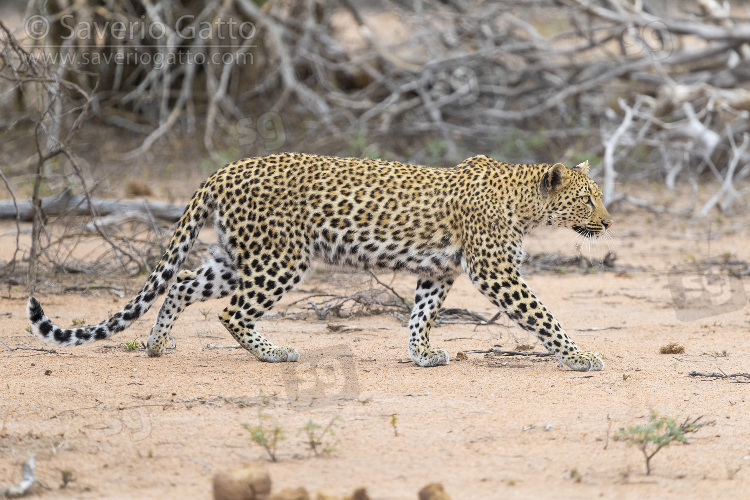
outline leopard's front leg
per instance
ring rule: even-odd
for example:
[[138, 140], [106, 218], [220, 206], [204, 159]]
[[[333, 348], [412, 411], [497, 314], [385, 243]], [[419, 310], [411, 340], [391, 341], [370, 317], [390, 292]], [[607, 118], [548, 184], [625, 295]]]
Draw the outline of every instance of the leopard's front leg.
[[496, 305], [505, 309], [510, 317], [516, 321], [523, 329], [533, 332], [544, 346], [555, 355], [560, 362], [577, 371], [598, 371], [604, 368], [602, 357], [597, 353], [582, 351], [568, 336], [559, 323], [543, 304], [538, 300], [512, 264], [507, 262], [496, 262], [493, 266], [488, 259], [477, 259], [472, 262], [465, 261], [465, 268], [475, 286]]

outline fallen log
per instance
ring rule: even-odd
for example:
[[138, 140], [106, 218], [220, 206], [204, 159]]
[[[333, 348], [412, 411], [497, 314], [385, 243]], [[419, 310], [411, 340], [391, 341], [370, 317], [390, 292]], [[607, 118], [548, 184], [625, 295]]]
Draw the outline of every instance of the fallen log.
[[[139, 200], [121, 200], [90, 198], [91, 206], [88, 199], [83, 195], [73, 195], [71, 189], [67, 188], [59, 194], [46, 197], [41, 200], [42, 210], [46, 216], [86, 216], [90, 215], [103, 216], [128, 212], [138, 212], [147, 214], [151, 217], [173, 222], [179, 219], [184, 211], [186, 205], [182, 204], [177, 205], [159, 201]], [[33, 207], [30, 201], [17, 201], [17, 209], [12, 200], [0, 200], [0, 219], [17, 219], [26, 222], [32, 221]]]

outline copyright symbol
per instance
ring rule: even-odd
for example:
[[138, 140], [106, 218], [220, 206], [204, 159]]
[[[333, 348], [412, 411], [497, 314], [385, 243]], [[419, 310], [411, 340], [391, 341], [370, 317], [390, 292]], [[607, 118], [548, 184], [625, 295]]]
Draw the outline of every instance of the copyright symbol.
[[25, 21], [25, 30], [27, 35], [34, 40], [42, 40], [48, 36], [50, 28], [50, 23], [46, 17], [42, 15], [32, 15]]

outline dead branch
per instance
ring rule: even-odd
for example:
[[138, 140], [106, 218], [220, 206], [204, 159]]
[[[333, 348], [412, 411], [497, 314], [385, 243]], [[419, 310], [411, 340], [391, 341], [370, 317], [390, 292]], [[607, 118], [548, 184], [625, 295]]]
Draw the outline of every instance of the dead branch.
[[[7, 178], [0, 168], [0, 177], [3, 181], [4, 184], [10, 195], [13, 209], [13, 217], [16, 222], [16, 231], [15, 247], [13, 256], [9, 262], [5, 266], [11, 274], [15, 271], [15, 268], [18, 254], [20, 250], [20, 236], [21, 232], [20, 225], [21, 220], [19, 207], [14, 193], [9, 183]], [[2, 205], [1, 201], [0, 205]]]
[[704, 205], [699, 214], [700, 217], [705, 217], [716, 204], [720, 204], [723, 212], [744, 193], [737, 192], [734, 186], [735, 178], [735, 172], [740, 161], [750, 145], [750, 134], [744, 133], [742, 137], [742, 144], [737, 147], [732, 134], [728, 135], [732, 151], [732, 155], [728, 165], [720, 188], [710, 200]]
[[526, 255], [522, 264], [528, 271], [539, 272], [544, 271], [558, 273], [562, 270], [566, 272], [572, 272], [589, 273], [594, 270], [599, 271], [618, 273], [636, 271], [641, 269], [637, 266], [621, 265], [617, 263], [618, 256], [615, 252], [609, 251], [601, 260], [587, 257], [579, 253], [578, 255], [564, 255], [557, 252], [550, 253], [528, 254]]
[[371, 271], [368, 271], [368, 274], [381, 286], [385, 288], [401, 301], [403, 305], [406, 309], [411, 310], [411, 306], [407, 300], [393, 289], [391, 286], [384, 283]]
[[0, 341], [6, 348], [6, 351], [13, 352], [13, 351], [22, 350], [38, 352], [46, 353], [51, 354], [63, 354], [54, 349], [41, 348], [37, 348], [21, 346], [11, 347], [7, 345], [4, 341]]
[[328, 103], [306, 85], [297, 79], [295, 69], [292, 63], [292, 57], [288, 50], [288, 45], [283, 38], [288, 34], [288, 30], [271, 16], [264, 15], [254, 2], [248, 0], [238, 0], [241, 9], [267, 30], [267, 34], [279, 60], [281, 77], [285, 89], [294, 93], [307, 108], [312, 110], [323, 124], [327, 126], [332, 126], [332, 119]]
[[[179, 205], [156, 201], [142, 200], [116, 200], [112, 199], [88, 198], [84, 195], [72, 195], [72, 189], [68, 188], [59, 194], [40, 199], [40, 209], [46, 217], [55, 216], [89, 216], [93, 212], [101, 217], [110, 216], [122, 219], [129, 217], [145, 217], [144, 221], [149, 222], [151, 216], [164, 220], [173, 222], [179, 220], [185, 208], [184, 204]], [[0, 219], [14, 219], [27, 222], [32, 220], [34, 209], [32, 202], [16, 202], [5, 200], [0, 200]], [[115, 218], [105, 221], [109, 224], [118, 222]]]
[[347, 296], [334, 295], [324, 301], [318, 302], [309, 301], [308, 305], [301, 309], [313, 310], [318, 320], [325, 320], [331, 314], [337, 317], [348, 317], [360, 315], [370, 315], [390, 312], [395, 314], [400, 311], [408, 313], [410, 309], [404, 305], [400, 297], [392, 295], [389, 291], [372, 288], [365, 290], [361, 290]]
[[738, 42], [750, 42], [750, 24], [736, 24], [730, 27], [718, 26], [713, 26], [696, 22], [655, 16], [647, 13], [641, 9], [636, 10], [621, 0], [610, 0], [610, 5], [617, 7], [617, 11], [593, 5], [589, 1], [579, 0], [563, 0], [569, 4], [574, 5], [592, 15], [610, 21], [620, 23], [628, 22], [640, 27], [646, 27], [656, 22], [662, 23], [669, 32], [681, 35], [692, 35], [707, 41], [719, 41], [730, 40]]
[[719, 378], [726, 379], [731, 379], [738, 383], [750, 383], [750, 373], [735, 373], [727, 374], [723, 372], [707, 372], [691, 371], [687, 374], [691, 377]]
[[625, 115], [621, 123], [612, 135], [604, 141], [604, 148], [605, 148], [603, 161], [604, 175], [603, 196], [604, 202], [608, 204], [615, 201], [616, 172], [613, 159], [615, 150], [621, 138], [627, 131], [630, 127], [633, 121], [634, 113], [638, 111], [641, 104], [639, 99], [632, 108], [626, 104], [625, 100], [621, 98], [618, 102], [620, 108], [625, 111]]
[[206, 349], [239, 349], [243, 347], [238, 344], [230, 345], [222, 345], [210, 343], [206, 345]]
[[612, 326], [609, 326], [605, 327], [599, 327], [583, 328], [575, 329], [575, 331], [584, 332], [595, 331], [614, 330], [618, 330], [623, 329], [626, 327]]
[[467, 350], [462, 352], [468, 353], [491, 354], [499, 356], [507, 356], [542, 357], [546, 357], [553, 356], [553, 353], [547, 352], [528, 351], [524, 351], [502, 350], [498, 348], [494, 348], [487, 350]]

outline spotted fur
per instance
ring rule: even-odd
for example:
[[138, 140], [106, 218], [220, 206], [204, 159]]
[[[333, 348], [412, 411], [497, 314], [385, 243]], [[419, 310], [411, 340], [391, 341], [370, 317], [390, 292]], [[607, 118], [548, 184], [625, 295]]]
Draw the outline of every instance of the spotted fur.
[[[532, 332], [560, 361], [575, 370], [601, 370], [604, 364], [598, 354], [580, 351], [545, 306], [531, 292], [519, 274], [523, 234], [538, 225], [567, 226], [586, 236], [602, 235], [612, 222], [602, 202], [600, 188], [587, 176], [587, 164], [570, 169], [560, 164], [507, 165], [483, 156], [472, 157], [451, 170], [372, 160], [324, 157], [302, 154], [282, 154], [233, 162], [212, 175], [193, 196], [162, 259], [141, 290], [120, 312], [97, 325], [65, 330], [49, 321], [37, 300], [31, 296], [26, 309], [34, 334], [57, 345], [76, 345], [108, 337], [128, 327], [151, 307], [157, 297], [169, 290], [147, 342], [149, 356], [162, 356], [178, 313], [192, 303], [232, 294], [230, 302], [219, 318], [234, 338], [262, 362], [296, 361], [300, 356], [294, 347], [276, 347], [255, 330], [255, 322], [302, 279], [315, 255], [331, 263], [374, 269], [407, 270], [419, 276], [409, 327], [409, 351], [411, 359], [422, 367], [448, 364], [448, 352], [430, 345], [429, 332], [444, 299], [462, 268], [478, 289], [525, 329]], [[199, 269], [179, 270], [209, 213], [213, 212], [219, 240]]]

